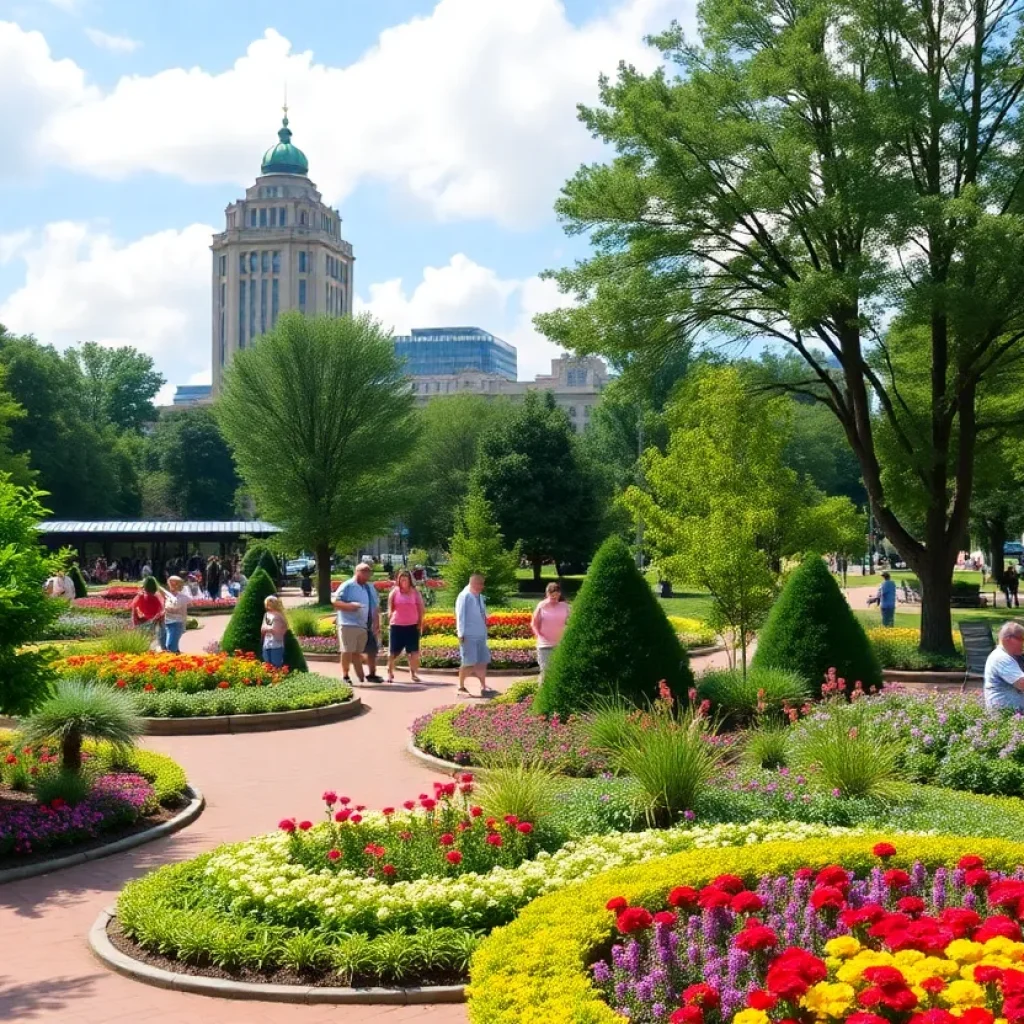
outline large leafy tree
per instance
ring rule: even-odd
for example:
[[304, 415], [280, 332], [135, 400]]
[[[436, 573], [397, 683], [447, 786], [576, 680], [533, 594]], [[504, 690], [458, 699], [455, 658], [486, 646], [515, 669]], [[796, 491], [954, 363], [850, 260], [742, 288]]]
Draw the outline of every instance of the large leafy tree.
[[494, 510], [504, 538], [509, 544], [518, 542], [523, 554], [532, 564], [536, 581], [540, 579], [545, 560], [576, 562], [588, 560], [596, 546], [602, 515], [591, 467], [581, 453], [577, 437], [564, 411], [557, 408], [552, 393], [530, 393], [481, 438], [478, 468], [474, 476]]
[[[1024, 165], [1021, 161], [1024, 48], [1021, 2], [901, 0], [886, 5], [866, 0], [709, 0], [700, 6], [699, 44], [689, 45], [677, 25], [653, 41], [667, 62], [681, 69], [676, 79], [663, 66], [649, 76], [623, 66], [615, 82], [602, 82], [601, 106], [580, 112], [588, 129], [618, 152], [610, 163], [584, 166], [567, 186], [557, 208], [571, 233], [591, 233], [594, 257], [557, 275], [560, 285], [589, 306], [609, 280], [623, 286], [647, 269], [679, 331], [712, 328], [741, 339], [772, 339], [799, 354], [806, 373], [787, 387], [825, 405], [838, 420], [855, 455], [877, 520], [884, 533], [923, 581], [922, 647], [943, 653], [952, 651], [950, 596], [952, 567], [967, 526], [979, 434], [986, 427], [978, 408], [991, 381], [1024, 354]], [[925, 333], [927, 384], [920, 437], [907, 432], [898, 362], [887, 358], [893, 327]], [[881, 420], [911, 463], [909, 480], [922, 497], [923, 523], [915, 529], [889, 499], [877, 437]]]
[[446, 580], [454, 592], [461, 591], [475, 572], [485, 575], [487, 599], [494, 604], [504, 603], [517, 590], [517, 574], [520, 558], [518, 546], [507, 550], [490, 504], [479, 487], [472, 487], [456, 517], [454, 535], [451, 540], [450, 559], [445, 572]]
[[386, 529], [406, 503], [395, 472], [409, 456], [417, 439], [412, 396], [389, 335], [371, 317], [311, 318], [289, 312], [254, 347], [238, 353], [226, 375], [223, 391], [216, 406], [218, 423], [234, 454], [238, 469], [262, 514], [285, 529], [292, 543], [316, 552], [319, 602], [330, 601], [330, 557], [336, 546], [352, 549]]
[[65, 357], [77, 370], [83, 383], [82, 398], [86, 411], [97, 425], [111, 424], [117, 430], [139, 430], [146, 423], [157, 418], [153, 400], [165, 381], [164, 377], [156, 371], [151, 357], [130, 346], [111, 348], [87, 341], [78, 348], [69, 349]]

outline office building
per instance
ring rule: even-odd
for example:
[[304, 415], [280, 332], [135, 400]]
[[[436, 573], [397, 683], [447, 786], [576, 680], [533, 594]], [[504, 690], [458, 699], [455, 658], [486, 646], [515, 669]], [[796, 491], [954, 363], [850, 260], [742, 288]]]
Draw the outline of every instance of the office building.
[[171, 406], [176, 409], [195, 405], [208, 403], [212, 396], [212, 385], [207, 384], [203, 385], [177, 385]]
[[307, 157], [293, 142], [286, 107], [278, 142], [264, 153], [260, 175], [242, 198], [226, 207], [226, 229], [212, 238], [212, 348], [213, 394], [219, 390], [224, 371], [235, 353], [255, 343], [259, 336], [272, 328], [281, 313], [292, 309], [311, 315], [344, 315], [352, 312], [354, 255], [350, 244], [342, 238], [340, 213], [322, 202], [320, 193], [310, 179]]
[[514, 346], [477, 327], [442, 327], [425, 329], [413, 329], [408, 336], [396, 336], [394, 340], [396, 354], [405, 361], [405, 370], [411, 377], [425, 377], [449, 376], [469, 371], [495, 376], [511, 381], [517, 379], [517, 354]]

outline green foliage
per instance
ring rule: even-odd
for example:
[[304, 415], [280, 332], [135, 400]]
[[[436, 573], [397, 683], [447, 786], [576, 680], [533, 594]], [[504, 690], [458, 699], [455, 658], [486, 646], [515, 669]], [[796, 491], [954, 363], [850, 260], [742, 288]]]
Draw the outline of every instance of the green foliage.
[[[265, 614], [265, 599], [276, 594], [276, 587], [270, 576], [261, 566], [257, 566], [237, 601], [230, 620], [220, 641], [221, 649], [229, 653], [240, 651], [262, 657], [262, 627]], [[285, 664], [294, 672], [308, 671], [304, 656], [293, 632], [289, 629], [285, 639]]]
[[318, 569], [318, 602], [329, 602], [331, 551], [353, 549], [367, 537], [385, 532], [406, 504], [403, 489], [396, 484], [395, 469], [408, 458], [416, 438], [413, 399], [389, 334], [368, 316], [307, 318], [295, 312], [284, 314], [258, 345], [238, 353], [227, 372], [217, 408], [218, 421], [234, 455], [237, 466], [261, 513], [285, 529], [289, 541], [315, 552]]
[[263, 568], [275, 583], [280, 579], [281, 573], [279, 564], [273, 553], [268, 548], [259, 555], [258, 568]]
[[54, 799], [61, 799], [70, 806], [74, 806], [82, 802], [89, 794], [91, 787], [91, 780], [83, 774], [64, 770], [40, 776], [34, 780], [31, 788], [38, 804], [51, 804]]
[[319, 628], [322, 615], [308, 608], [289, 609], [288, 616], [289, 624], [296, 637], [314, 637], [319, 635]]
[[550, 815], [554, 807], [557, 778], [556, 774], [541, 762], [507, 756], [486, 760], [486, 772], [477, 783], [476, 800], [488, 815], [501, 819], [513, 814], [520, 819], [539, 825]]
[[31, 711], [45, 695], [52, 675], [47, 663], [47, 656], [39, 650], [19, 651], [23, 646], [36, 640], [60, 616], [64, 603], [50, 599], [42, 591], [42, 582], [59, 569], [60, 558], [47, 555], [38, 544], [37, 523], [46, 516], [38, 491], [18, 487], [0, 473], [0, 713], [18, 715]]
[[85, 580], [77, 563], [72, 562], [67, 571], [74, 585], [75, 593], [75, 598], [84, 598], [88, 596], [88, 589]]
[[640, 743], [642, 736], [642, 728], [636, 717], [637, 708], [618, 697], [605, 697], [595, 702], [591, 712], [588, 734], [590, 743], [595, 749], [607, 752], [616, 763], [624, 751]]
[[457, 518], [456, 531], [451, 542], [449, 562], [445, 571], [446, 582], [455, 595], [464, 588], [474, 572], [482, 572], [486, 579], [486, 594], [491, 604], [500, 604], [517, 589], [517, 571], [520, 559], [518, 544], [510, 551], [505, 549], [503, 535], [496, 522], [493, 509], [480, 488], [474, 487], [470, 491], [463, 508]]
[[787, 765], [789, 733], [784, 726], [767, 724], [749, 730], [743, 738], [742, 757], [745, 764], [756, 770], [773, 770]]
[[132, 747], [143, 731], [143, 724], [136, 715], [129, 695], [109, 687], [91, 684], [72, 679], [63, 679], [56, 683], [53, 692], [23, 723], [22, 731], [26, 744], [35, 745], [52, 738], [61, 744], [61, 765], [63, 770], [72, 774], [80, 772], [83, 739], [100, 740], [114, 747]]
[[157, 418], [153, 400], [166, 379], [154, 370], [153, 358], [129, 346], [114, 348], [87, 341], [81, 347], [68, 349], [64, 359], [78, 368], [84, 385], [82, 396], [88, 416], [99, 425], [110, 424], [118, 430], [140, 430], [143, 425]]
[[531, 702], [535, 699], [538, 689], [537, 679], [524, 679], [511, 684], [504, 693], [492, 699], [491, 704], [506, 704]]
[[749, 724], [761, 715], [781, 712], [784, 705], [799, 707], [811, 697], [811, 686], [804, 677], [794, 672], [767, 667], [757, 667], [745, 673], [738, 670], [709, 670], [697, 679], [698, 698], [710, 700], [713, 712], [721, 716], [724, 724], [740, 727]]
[[590, 465], [580, 452], [578, 440], [565, 412], [556, 407], [553, 394], [530, 392], [481, 437], [475, 480], [492, 506], [505, 539], [519, 542], [524, 556], [533, 564], [537, 578], [544, 560], [560, 562], [587, 562], [596, 546], [602, 518]]
[[242, 559], [241, 566], [242, 572], [247, 578], [251, 578], [257, 567], [259, 567], [262, 559], [265, 554], [272, 554], [269, 548], [265, 543], [258, 542], [250, 542], [247, 546]]
[[416, 734], [416, 743], [419, 748], [441, 759], [461, 764], [478, 763], [481, 752], [480, 744], [473, 738], [465, 736], [457, 731], [453, 723], [462, 708], [456, 706], [433, 713], [423, 727]]
[[684, 703], [693, 680], [686, 655], [672, 627], [622, 541], [613, 537], [606, 541], [595, 556], [575, 604], [564, 635], [554, 655], [537, 698], [537, 708], [543, 713], [564, 716], [593, 706], [602, 697], [617, 695], [638, 705], [657, 697], [659, 681], [665, 680], [675, 697]]
[[819, 694], [825, 673], [832, 668], [851, 685], [859, 680], [865, 689], [882, 684], [881, 669], [873, 648], [857, 618], [821, 558], [810, 555], [792, 572], [760, 635], [753, 663], [754, 668], [769, 667], [792, 671], [809, 681]]
[[97, 641], [94, 649], [95, 653], [112, 654], [144, 654], [148, 652], [152, 644], [152, 636], [144, 631], [129, 629], [121, 629], [108, 634]]
[[234, 687], [224, 690], [216, 689], [190, 693], [177, 690], [132, 693], [132, 697], [137, 713], [146, 717], [167, 718], [205, 717], [219, 715], [262, 714], [324, 707], [350, 700], [353, 690], [338, 680], [313, 673], [300, 672], [289, 676], [274, 686]]

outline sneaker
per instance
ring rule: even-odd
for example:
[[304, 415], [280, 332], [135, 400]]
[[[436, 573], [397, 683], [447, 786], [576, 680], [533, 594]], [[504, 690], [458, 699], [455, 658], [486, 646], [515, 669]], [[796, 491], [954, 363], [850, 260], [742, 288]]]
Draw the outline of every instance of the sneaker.
[[367, 682], [378, 683], [383, 682], [383, 678], [376, 674], [370, 674], [365, 677]]
[[351, 686], [352, 684], [351, 678], [348, 676], [344, 676], [343, 679], [343, 684]]

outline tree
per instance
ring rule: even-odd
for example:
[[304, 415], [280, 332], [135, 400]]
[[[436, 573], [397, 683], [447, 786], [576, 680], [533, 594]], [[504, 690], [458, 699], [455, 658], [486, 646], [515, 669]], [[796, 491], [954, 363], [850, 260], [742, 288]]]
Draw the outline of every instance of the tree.
[[[275, 583], [262, 567], [257, 567], [250, 577], [248, 583], [239, 597], [221, 640], [221, 649], [231, 655], [236, 651], [252, 654], [258, 658], [262, 657], [262, 626], [265, 614], [265, 599], [277, 593]], [[289, 629], [285, 639], [285, 664], [293, 672], [308, 672], [306, 661], [295, 637]]]
[[223, 392], [216, 406], [218, 422], [234, 454], [236, 464], [261, 513], [283, 528], [289, 541], [316, 554], [319, 603], [330, 600], [330, 558], [335, 546], [354, 549], [367, 538], [384, 532], [405, 504], [402, 488], [396, 484], [396, 472], [414, 448], [417, 428], [412, 415], [413, 399], [389, 334], [368, 316], [308, 318], [289, 312], [253, 347], [239, 353], [226, 373]]
[[504, 548], [504, 539], [495, 519], [492, 507], [478, 486], [470, 490], [462, 509], [456, 518], [455, 532], [450, 544], [450, 558], [445, 574], [447, 583], [455, 591], [462, 591], [473, 573], [478, 572], [485, 576], [487, 596], [492, 603], [501, 604], [517, 590], [517, 572], [520, 560], [518, 544], [510, 551]]
[[547, 560], [585, 563], [595, 549], [602, 512], [596, 499], [595, 481], [579, 449], [579, 443], [565, 413], [556, 407], [553, 394], [531, 392], [481, 438], [479, 462], [474, 476], [494, 510], [505, 538], [518, 541], [525, 557], [532, 563], [535, 580], [540, 580], [543, 563]]
[[66, 359], [77, 368], [84, 385], [83, 398], [87, 412], [97, 426], [113, 425], [117, 431], [139, 431], [143, 425], [156, 419], [156, 412], [153, 401], [166, 379], [156, 371], [151, 357], [130, 346], [111, 348], [87, 341], [79, 348], [68, 349]]
[[832, 668], [851, 685], [859, 680], [866, 689], [882, 685], [882, 671], [872, 645], [837, 584], [820, 557], [810, 554], [790, 576], [760, 635], [752, 666], [781, 669], [796, 672], [813, 685], [819, 695], [825, 674]]
[[46, 695], [52, 676], [49, 656], [38, 650], [25, 650], [25, 645], [35, 642], [49, 624], [59, 616], [62, 603], [48, 598], [42, 590], [45, 579], [59, 570], [65, 559], [62, 554], [49, 555], [38, 544], [37, 523], [49, 513], [40, 503], [40, 492], [32, 488], [20, 488], [7, 478], [0, 476], [0, 714], [22, 715], [33, 710]]
[[231, 452], [220, 431], [213, 410], [208, 407], [195, 407], [171, 412], [158, 420], [151, 436], [154, 468], [166, 487], [170, 505], [177, 518], [223, 520], [232, 518], [235, 495], [240, 483]]
[[[561, 288], [589, 307], [609, 281], [623, 287], [645, 268], [677, 331], [712, 329], [742, 341], [771, 339], [798, 353], [806, 373], [786, 388], [823, 404], [836, 417], [856, 457], [876, 519], [885, 534], [923, 582], [921, 647], [952, 654], [950, 602], [952, 568], [967, 525], [978, 439], [996, 437], [1006, 421], [985, 421], [978, 412], [990, 383], [1024, 355], [1024, 165], [1017, 159], [1024, 102], [1024, 38], [1020, 5], [968, 0], [947, 4], [881, 5], [860, 0], [790, 6], [775, 0], [709, 0], [700, 8], [700, 44], [688, 45], [678, 24], [652, 42], [682, 73], [672, 79], [663, 66], [648, 76], [624, 65], [615, 82], [602, 81], [600, 107], [580, 110], [593, 135], [618, 151], [613, 162], [583, 166], [566, 187], [556, 207], [571, 234], [591, 233], [595, 256], [555, 275]], [[920, 530], [907, 523], [890, 500], [877, 436], [883, 421], [911, 465], [910, 478], [925, 510]], [[924, 406], [909, 417], [901, 399], [907, 366], [889, 356], [911, 329], [922, 333], [927, 357], [909, 367], [924, 378]]]
[[792, 403], [784, 397], [753, 396], [740, 367], [704, 368], [685, 383], [666, 415], [670, 430], [667, 451], [647, 450], [643, 462], [646, 490], [633, 485], [624, 496], [628, 506], [645, 517], [648, 541], [657, 554], [659, 570], [669, 579], [709, 590], [713, 603], [711, 626], [739, 642], [745, 671], [747, 638], [763, 623], [774, 598], [784, 560], [818, 545], [829, 551], [846, 550], [852, 534], [864, 535], [864, 522], [847, 498], [825, 498], [785, 464], [784, 455], [792, 433]]
[[592, 708], [604, 698], [618, 696], [639, 705], [659, 697], [659, 683], [664, 681], [678, 700], [685, 704], [693, 679], [687, 655], [648, 583], [637, 569], [627, 546], [619, 537], [607, 539], [596, 554], [574, 605], [563, 637], [557, 648], [536, 699], [537, 708], [542, 714], [566, 716]]
[[508, 410], [508, 402], [465, 393], [433, 399], [416, 414], [422, 429], [413, 456], [404, 474], [409, 490], [409, 505], [403, 520], [409, 531], [410, 543], [428, 547], [443, 547], [454, 533], [456, 516], [468, 493], [471, 475], [477, 463], [480, 439], [483, 433]]

